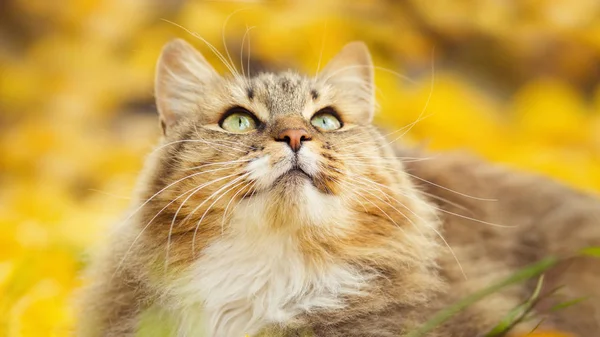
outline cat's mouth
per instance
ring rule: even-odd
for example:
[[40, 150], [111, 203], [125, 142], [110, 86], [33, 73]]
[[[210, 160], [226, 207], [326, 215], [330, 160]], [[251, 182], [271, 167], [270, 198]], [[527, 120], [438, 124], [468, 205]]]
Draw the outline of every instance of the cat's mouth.
[[263, 193], [274, 193], [277, 195], [283, 194], [296, 195], [300, 192], [304, 191], [304, 187], [312, 186], [318, 189], [320, 175], [316, 175], [311, 166], [301, 160], [297, 157], [291, 158], [282, 158], [274, 164], [270, 170], [265, 172], [260, 168], [252, 168], [258, 172], [264, 172], [267, 174], [259, 175], [255, 178], [258, 183], [256, 187], [252, 189], [252, 192], [241, 198], [245, 199], [250, 198]]
[[255, 190], [248, 194], [243, 196], [242, 199], [248, 199], [253, 197], [264, 192], [271, 190], [276, 187], [282, 187], [286, 190], [297, 187], [302, 186], [304, 183], [309, 182], [314, 185], [315, 185], [312, 177], [307, 173], [299, 167], [293, 167], [289, 169], [289, 170], [282, 174], [272, 183], [271, 188], [264, 190]]
[[275, 182], [274, 181], [274, 185], [284, 181], [287, 183], [288, 182], [295, 183], [299, 183], [303, 180], [307, 180], [312, 181], [312, 177], [301, 168], [299, 166], [295, 165], [293, 167], [283, 174], [277, 178]]

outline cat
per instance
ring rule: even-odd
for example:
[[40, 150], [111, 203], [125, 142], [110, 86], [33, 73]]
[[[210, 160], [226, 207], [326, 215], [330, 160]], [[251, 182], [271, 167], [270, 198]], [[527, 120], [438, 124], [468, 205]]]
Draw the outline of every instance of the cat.
[[[80, 300], [78, 336], [151, 336], [144, 324], [153, 323], [165, 330], [155, 335], [234, 337], [247, 335], [300, 336], [305, 330], [316, 336], [399, 336], [418, 327], [437, 311], [549, 254], [568, 254], [586, 246], [600, 245], [600, 201], [593, 196], [578, 192], [545, 178], [515, 172], [461, 153], [431, 154], [420, 150], [393, 145], [372, 123], [375, 108], [373, 64], [367, 46], [361, 42], [348, 43], [314, 78], [291, 72], [222, 76], [188, 43], [178, 39], [166, 44], [158, 61], [155, 94], [163, 135], [160, 145], [149, 155], [135, 194], [131, 215], [119, 226], [105, 250], [94, 259]], [[545, 320], [542, 326], [592, 337], [600, 331], [600, 262], [578, 257], [557, 272], [548, 274], [545, 285], [566, 285], [556, 302], [587, 295], [592, 298], [560, 311]], [[482, 336], [531, 294], [536, 282], [532, 281], [486, 297], [455, 316], [427, 336]], [[528, 333], [537, 322], [531, 321], [515, 326], [514, 333]]]

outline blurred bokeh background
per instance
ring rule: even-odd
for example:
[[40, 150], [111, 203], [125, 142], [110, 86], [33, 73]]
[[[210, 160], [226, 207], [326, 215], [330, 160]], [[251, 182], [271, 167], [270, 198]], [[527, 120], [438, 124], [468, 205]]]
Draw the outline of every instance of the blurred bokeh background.
[[0, 2], [0, 336], [68, 336], [73, 325], [72, 294], [80, 282], [77, 274], [85, 265], [88, 251], [98, 245], [128, 205], [130, 193], [144, 157], [158, 139], [159, 131], [153, 98], [154, 65], [163, 44], [177, 36], [192, 42], [224, 73], [226, 68], [202, 41], [180, 27], [199, 34], [223, 53], [225, 43], [236, 66], [251, 72], [296, 68], [311, 74], [350, 40], [366, 40], [374, 56], [380, 110], [376, 122], [392, 130], [414, 122], [426, 106], [424, 117], [401, 141], [424, 142], [431, 150], [467, 149], [490, 160], [520, 169], [549, 175], [581, 190], [600, 192], [600, 0], [476, 0], [394, 1], [390, 0], [218, 1], [140, 0], [4, 0]]

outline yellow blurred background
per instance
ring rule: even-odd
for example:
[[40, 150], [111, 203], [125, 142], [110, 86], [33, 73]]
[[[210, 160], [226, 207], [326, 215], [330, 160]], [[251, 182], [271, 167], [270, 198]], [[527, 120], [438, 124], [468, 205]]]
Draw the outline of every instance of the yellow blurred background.
[[520, 169], [543, 173], [583, 190], [600, 192], [600, 0], [443, 0], [371, 1], [321, 0], [287, 1], [80, 0], [0, 0], [0, 336], [68, 336], [73, 326], [72, 295], [90, 250], [99, 244], [128, 205], [130, 193], [144, 157], [158, 140], [159, 130], [153, 99], [153, 70], [162, 44], [177, 36], [195, 44], [220, 71], [226, 69], [205, 44], [177, 25], [196, 33], [224, 53], [224, 41], [236, 66], [256, 74], [258, 70], [296, 68], [312, 74], [347, 42], [357, 39], [366, 41], [374, 56], [380, 110], [376, 122], [392, 130], [410, 124], [424, 111], [423, 117], [401, 141], [423, 141], [433, 150], [468, 149], [488, 159]]

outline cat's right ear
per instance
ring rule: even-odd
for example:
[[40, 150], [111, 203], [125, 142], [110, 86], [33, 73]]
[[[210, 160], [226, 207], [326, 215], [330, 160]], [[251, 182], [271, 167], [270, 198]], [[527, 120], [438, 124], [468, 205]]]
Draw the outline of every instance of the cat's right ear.
[[202, 93], [206, 85], [212, 80], [220, 76], [206, 60], [201, 53], [188, 43], [180, 39], [174, 39], [164, 46], [157, 64], [155, 83], [155, 96], [161, 124], [164, 134], [185, 115], [194, 112], [198, 103], [198, 98]]
[[371, 123], [375, 111], [374, 70], [372, 59], [367, 46], [364, 42], [355, 41], [347, 44], [326, 66], [319, 74], [318, 78], [326, 82], [333, 84], [348, 96], [343, 100], [352, 107], [359, 107], [359, 109], [346, 109], [346, 113], [353, 116], [354, 120]]

